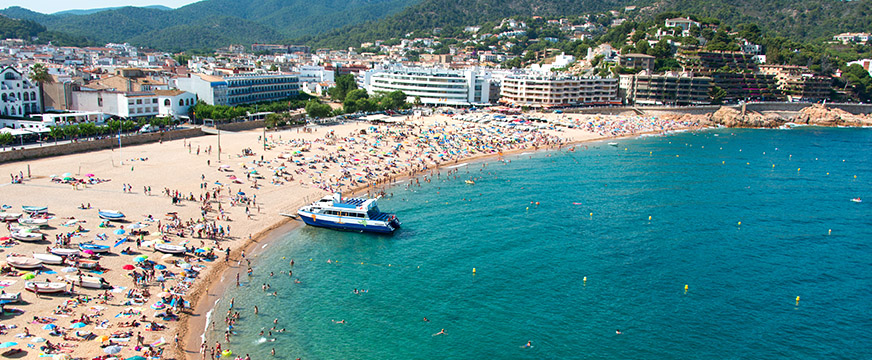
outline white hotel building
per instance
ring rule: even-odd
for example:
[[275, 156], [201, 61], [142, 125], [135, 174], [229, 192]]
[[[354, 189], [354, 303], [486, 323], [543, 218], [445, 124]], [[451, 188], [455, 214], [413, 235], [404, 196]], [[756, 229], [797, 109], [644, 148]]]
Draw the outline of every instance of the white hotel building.
[[233, 106], [245, 104], [281, 100], [297, 95], [299, 91], [299, 77], [294, 74], [277, 74], [238, 74], [222, 76], [199, 74], [193, 74], [189, 77], [177, 78], [175, 83], [179, 89], [196, 94], [198, 98], [210, 105], [226, 105]]
[[456, 70], [422, 68], [391, 67], [383, 69], [374, 69], [359, 73], [357, 77], [358, 86], [367, 90], [368, 93], [403, 91], [407, 96], [410, 103], [416, 97], [420, 97], [421, 103], [427, 105], [439, 105], [460, 106], [483, 105], [491, 103], [490, 93], [491, 81], [490, 74], [476, 69]]
[[20, 117], [41, 112], [39, 108], [40, 104], [39, 98], [40, 94], [38, 87], [18, 71], [11, 67], [7, 67], [0, 71], [0, 115], [7, 116]]
[[516, 106], [555, 107], [564, 106], [595, 105], [621, 105], [618, 95], [618, 78], [589, 78], [557, 75], [517, 74], [506, 77], [502, 82], [500, 102]]

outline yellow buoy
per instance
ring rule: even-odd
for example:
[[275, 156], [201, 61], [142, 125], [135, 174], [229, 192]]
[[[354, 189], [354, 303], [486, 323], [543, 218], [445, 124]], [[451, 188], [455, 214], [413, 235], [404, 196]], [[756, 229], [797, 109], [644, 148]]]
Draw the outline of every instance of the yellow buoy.
[[473, 268], [472, 271], [474, 275], [476, 272], [476, 268]]
[[741, 226], [742, 222], [740, 220], [738, 223], [738, 226]]
[[830, 228], [828, 231], [828, 235], [831, 235], [832, 230]]
[[676, 155], [676, 157], [681, 157], [678, 155]]
[[593, 213], [591, 211], [590, 216], [591, 218], [593, 214]]
[[583, 278], [583, 282], [585, 282], [586, 284], [587, 278], [585, 275]]
[[831, 173], [827, 172], [826, 175], [829, 175]]
[[802, 168], [798, 168], [797, 171], [800, 171], [801, 169]]
[[685, 292], [687, 292], [689, 287], [687, 284], [686, 284], [684, 288]]
[[772, 168], [775, 168], [775, 164], [772, 164]]
[[652, 220], [652, 216], [649, 215], [648, 220], [651, 221]]
[[798, 305], [800, 300], [800, 296], [797, 296], [796, 299], [796, 305]]
[[725, 164], [725, 161], [722, 161], [722, 164]]
[[750, 163], [748, 162], [746, 162], [746, 165], [750, 165]]
[[856, 177], [858, 176], [854, 175], [854, 179], [858, 178]]

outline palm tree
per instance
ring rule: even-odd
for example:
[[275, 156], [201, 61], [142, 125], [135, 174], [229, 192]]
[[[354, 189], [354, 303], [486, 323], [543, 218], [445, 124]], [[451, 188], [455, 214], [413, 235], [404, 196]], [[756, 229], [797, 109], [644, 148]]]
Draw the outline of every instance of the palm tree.
[[40, 113], [45, 111], [44, 100], [44, 96], [43, 83], [51, 83], [54, 81], [52, 77], [48, 72], [47, 68], [41, 63], [36, 63], [31, 69], [30, 80], [38, 84], [40, 95]]

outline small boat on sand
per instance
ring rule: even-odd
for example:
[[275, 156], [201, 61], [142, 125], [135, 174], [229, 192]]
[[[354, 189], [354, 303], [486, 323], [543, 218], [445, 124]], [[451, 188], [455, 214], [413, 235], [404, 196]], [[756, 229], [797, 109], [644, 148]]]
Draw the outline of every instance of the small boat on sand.
[[20, 230], [16, 231], [13, 231], [10, 236], [14, 239], [25, 242], [33, 242], [42, 241], [44, 238], [44, 234], [25, 230]]
[[21, 217], [22, 215], [23, 214], [19, 213], [0, 212], [0, 221], [15, 221]]
[[22, 206], [23, 211], [29, 213], [47, 213], [47, 207], [43, 206]]
[[1, 293], [0, 294], [0, 302], [4, 301], [8, 303], [12, 303], [19, 302], [21, 299], [21, 294], [20, 292], [10, 293], [3, 292]]
[[80, 255], [80, 250], [75, 249], [59, 248], [51, 248], [50, 250], [51, 254], [53, 254], [59, 256], [76, 256]]
[[33, 256], [36, 259], [40, 260], [43, 264], [58, 265], [62, 264], [63, 258], [59, 256], [51, 254], [38, 253], [34, 253]]
[[183, 246], [167, 244], [154, 244], [154, 249], [157, 251], [168, 254], [182, 254], [186, 252], [186, 248]]
[[19, 256], [9, 256], [6, 261], [9, 265], [15, 268], [28, 270], [42, 268], [42, 262], [38, 259]]
[[32, 292], [39, 293], [58, 293], [66, 291], [67, 284], [62, 282], [33, 282], [29, 281], [25, 283], [25, 289]]
[[88, 243], [80, 243], [79, 246], [80, 250], [85, 251], [85, 250], [89, 250], [95, 253], [104, 253], [109, 252], [111, 246], [105, 245], [94, 244]]
[[98, 261], [93, 260], [81, 259], [76, 262], [76, 263], [79, 268], [88, 269], [95, 269], [99, 265]]
[[78, 286], [89, 288], [99, 289], [110, 286], [102, 277], [87, 276], [66, 275], [66, 280]]
[[112, 221], [119, 221], [124, 219], [125, 218], [124, 214], [118, 211], [114, 210], [98, 210], [98, 216], [102, 219]]
[[32, 218], [19, 218], [18, 221], [19, 224], [25, 225], [40, 226], [44, 226], [48, 224], [48, 219]]

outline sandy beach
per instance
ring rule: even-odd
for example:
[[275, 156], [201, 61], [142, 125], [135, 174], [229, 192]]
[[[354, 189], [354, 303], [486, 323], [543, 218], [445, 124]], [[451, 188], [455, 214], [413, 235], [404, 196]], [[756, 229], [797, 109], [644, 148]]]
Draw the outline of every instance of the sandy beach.
[[[405, 177], [426, 174], [441, 164], [451, 164], [479, 157], [550, 148], [599, 139], [689, 128], [695, 124], [641, 117], [535, 114], [553, 121], [575, 122], [578, 126], [519, 131], [512, 127], [460, 121], [441, 115], [410, 119], [394, 125], [358, 123], [267, 132], [267, 150], [263, 147], [262, 130], [220, 133], [221, 154], [219, 159], [217, 135], [0, 165], [0, 173], [14, 181], [0, 184], [0, 195], [8, 213], [22, 213], [22, 206], [48, 207], [48, 224], [39, 230], [46, 238], [38, 243], [6, 240], [1, 251], [8, 257], [16, 254], [26, 258], [86, 242], [109, 246], [108, 254], [83, 254], [78, 266], [97, 260], [99, 269], [77, 268], [73, 259], [31, 271], [4, 266], [0, 284], [6, 293], [21, 292], [22, 302], [6, 304], [0, 327], [2, 342], [18, 342], [7, 349], [22, 349], [30, 359], [44, 353], [91, 359], [117, 350], [117, 358], [146, 355], [146, 351], [162, 352], [163, 358], [199, 358], [200, 337], [206, 324], [205, 315], [232, 279], [221, 276], [228, 267], [244, 266], [241, 250], [259, 241], [270, 241], [270, 231], [298, 224], [279, 214], [296, 212], [296, 208], [332, 192], [371, 192]], [[26, 280], [59, 283], [70, 280], [65, 293], [36, 295], [24, 289]], [[75, 280], [81, 275], [102, 277], [111, 286], [101, 290], [81, 287]], [[171, 255], [158, 252], [148, 244], [184, 245], [185, 254]], [[99, 209], [119, 211], [126, 216], [123, 222], [106, 222], [97, 215]]]

